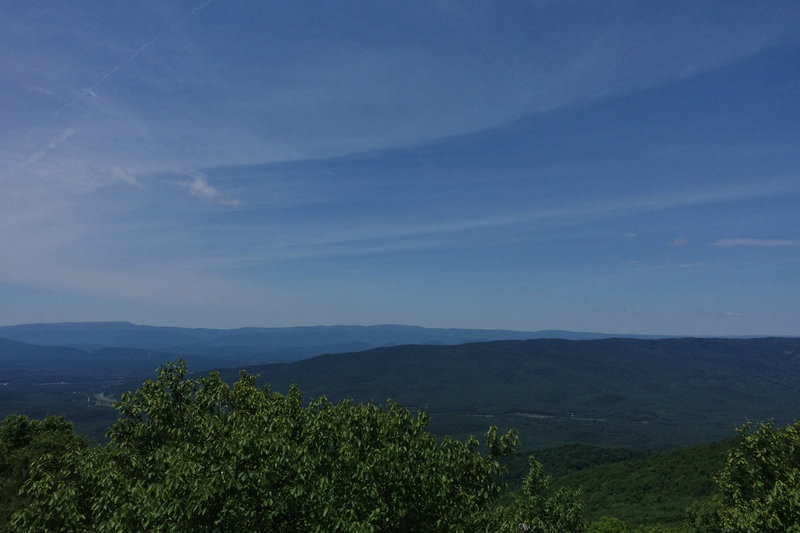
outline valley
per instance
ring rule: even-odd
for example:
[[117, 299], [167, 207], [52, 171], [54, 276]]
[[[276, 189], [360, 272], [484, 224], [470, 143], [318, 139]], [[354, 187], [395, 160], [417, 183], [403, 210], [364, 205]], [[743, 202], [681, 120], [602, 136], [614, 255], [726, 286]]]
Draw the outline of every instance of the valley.
[[[73, 336], [74, 346], [40, 345], [14, 340], [0, 340], [0, 418], [16, 412], [40, 419], [49, 414], [63, 415], [94, 442], [105, 443], [105, 433], [117, 418], [114, 401], [154, 377], [157, 366], [171, 360], [186, 359], [190, 376], [201, 377], [213, 369], [229, 384], [239, 378], [242, 369], [258, 376], [258, 385], [284, 394], [292, 383], [298, 385], [306, 402], [324, 396], [335, 403], [345, 399], [382, 404], [390, 399], [415, 411], [423, 410], [430, 414], [429, 430], [438, 437], [451, 436], [462, 441], [470, 435], [483, 435], [489, 425], [518, 430], [520, 445], [508, 463], [512, 487], [520, 482], [528, 454], [533, 453], [556, 478], [557, 485], [588, 490], [586, 514], [594, 520], [610, 512], [634, 525], [660, 524], [678, 528], [688, 502], [708, 497], [714, 490], [710, 478], [719, 468], [738, 426], [746, 420], [774, 420], [778, 427], [792, 423], [800, 412], [800, 339], [796, 338], [637, 338], [497, 340], [456, 344], [413, 344], [377, 347], [365, 350], [308, 356], [295, 360], [272, 362], [280, 348], [248, 351], [240, 344], [234, 356], [214, 357], [207, 346], [198, 353], [156, 351], [140, 343], [91, 349], [88, 336]], [[668, 504], [652, 518], [635, 510], [646, 494]], [[355, 336], [339, 344], [344, 347], [365, 341]], [[372, 342], [399, 340], [396, 336], [389, 339], [372, 338]]]

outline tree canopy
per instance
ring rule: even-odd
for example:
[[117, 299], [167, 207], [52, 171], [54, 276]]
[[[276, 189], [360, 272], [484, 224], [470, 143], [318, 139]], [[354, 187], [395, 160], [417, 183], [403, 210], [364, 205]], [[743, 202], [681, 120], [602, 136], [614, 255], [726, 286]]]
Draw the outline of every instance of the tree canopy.
[[718, 531], [746, 533], [755, 532], [795, 533], [800, 532], [800, 421], [781, 429], [775, 429], [772, 423], [762, 423], [755, 432], [751, 433], [749, 423], [740, 428], [742, 439], [730, 452], [725, 466], [716, 478], [719, 489], [715, 512]]
[[48, 455], [51, 464], [57, 464], [63, 454], [74, 448], [86, 448], [88, 444], [85, 438], [74, 433], [72, 425], [62, 417], [48, 416], [42, 420], [32, 420], [23, 415], [9, 415], [0, 424], [0, 531], [8, 521], [13, 512], [25, 506], [29, 502], [19, 492], [29, 473], [30, 466], [33, 461]]
[[425, 412], [413, 413], [390, 400], [385, 406], [344, 401], [334, 405], [323, 397], [304, 404], [301, 392], [294, 386], [284, 395], [256, 385], [256, 377], [243, 372], [231, 388], [215, 373], [196, 379], [187, 378], [184, 363], [161, 366], [157, 379], [146, 381], [136, 392], [124, 394], [117, 406], [119, 418], [109, 432], [109, 444], [95, 447], [73, 446], [57, 456], [47, 453], [34, 462], [23, 492], [29, 503], [14, 515], [10, 524], [17, 531], [62, 530], [87, 531], [153, 530], [172, 531], [247, 531], [251, 530], [372, 532], [457, 531], [578, 531], [581, 527], [581, 504], [575, 492], [564, 490], [552, 495], [539, 463], [533, 461], [520, 495], [505, 499], [504, 469], [496, 459], [512, 451], [518, 439], [513, 430], [501, 435], [495, 426], [488, 430], [483, 448], [475, 438], [438, 440], [425, 429], [430, 419]]

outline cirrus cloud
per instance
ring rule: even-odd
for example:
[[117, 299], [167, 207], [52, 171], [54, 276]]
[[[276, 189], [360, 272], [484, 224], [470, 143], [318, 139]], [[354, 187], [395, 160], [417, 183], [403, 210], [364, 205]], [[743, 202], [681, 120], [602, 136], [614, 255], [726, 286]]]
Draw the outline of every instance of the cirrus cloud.
[[724, 247], [744, 246], [767, 247], [800, 247], [800, 240], [774, 239], [742, 238], [730, 238], [715, 241], [711, 246]]
[[207, 177], [199, 171], [194, 170], [187, 173], [192, 179], [181, 184], [188, 188], [190, 195], [204, 200], [228, 206], [236, 206], [240, 204], [239, 200], [231, 197], [227, 194], [221, 192], [208, 183]]

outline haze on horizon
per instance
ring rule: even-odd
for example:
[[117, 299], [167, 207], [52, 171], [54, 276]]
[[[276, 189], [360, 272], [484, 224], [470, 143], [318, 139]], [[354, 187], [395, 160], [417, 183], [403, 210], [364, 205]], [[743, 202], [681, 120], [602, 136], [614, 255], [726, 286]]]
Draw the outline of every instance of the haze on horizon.
[[800, 2], [416, 2], [293, 2], [245, 3], [216, 1], [36, 3], [11, 0], [0, 4], [0, 247], [0, 324], [120, 320], [143, 324], [225, 328], [231, 327], [393, 323], [442, 327], [701, 335], [800, 334]]

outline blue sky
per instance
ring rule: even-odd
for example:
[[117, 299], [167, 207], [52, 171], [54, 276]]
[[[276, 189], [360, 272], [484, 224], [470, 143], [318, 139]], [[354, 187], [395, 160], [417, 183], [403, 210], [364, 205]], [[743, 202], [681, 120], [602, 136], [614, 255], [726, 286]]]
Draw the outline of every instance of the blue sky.
[[514, 2], [212, 2], [0, 1], [0, 324], [123, 319], [144, 324], [213, 327], [402, 323], [436, 327], [587, 330], [608, 332], [707, 335], [800, 333], [800, 2]]

